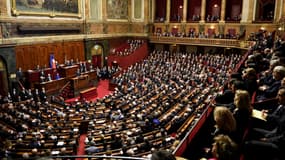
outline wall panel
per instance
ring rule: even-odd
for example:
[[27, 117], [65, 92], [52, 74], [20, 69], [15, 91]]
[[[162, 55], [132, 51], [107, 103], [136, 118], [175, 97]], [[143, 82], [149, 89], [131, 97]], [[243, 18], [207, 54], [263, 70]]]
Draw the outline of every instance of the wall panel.
[[28, 45], [16, 46], [15, 50], [16, 58], [16, 66], [17, 68], [21, 67], [24, 71], [30, 69], [35, 69], [38, 64], [41, 68], [45, 67], [49, 67], [49, 60], [50, 54], [54, 54], [55, 60], [60, 64], [64, 63], [66, 59], [67, 60], [73, 59], [74, 61], [78, 60], [79, 61], [85, 61], [84, 45], [82, 41], [77, 41], [73, 42], [58, 42], [43, 44], [36, 44]]

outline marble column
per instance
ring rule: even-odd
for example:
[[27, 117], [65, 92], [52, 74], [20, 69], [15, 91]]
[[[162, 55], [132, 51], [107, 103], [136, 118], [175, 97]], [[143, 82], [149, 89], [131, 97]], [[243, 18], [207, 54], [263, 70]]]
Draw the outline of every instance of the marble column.
[[167, 0], [167, 2], [166, 6], [167, 4], [166, 9], [166, 21], [165, 22], [169, 23], [170, 21], [170, 16], [171, 4], [171, 0]]
[[183, 17], [182, 22], [186, 23], [187, 19], [187, 6], [188, 0], [184, 0], [183, 3]]
[[107, 0], [102, 0], [102, 19], [103, 21], [107, 21], [107, 17], [108, 19], [107, 14], [107, 7], [106, 9], [107, 4]]
[[274, 21], [277, 22], [281, 19], [279, 18], [283, 18], [281, 17], [284, 16], [285, 12], [284, 14], [284, 11], [281, 10], [284, 8], [281, 8], [285, 6], [283, 6], [284, 4], [284, 0], [278, 0], [280, 1], [275, 1], [275, 10], [274, 17]]
[[243, 0], [242, 14], [241, 19], [241, 23], [252, 23], [253, 19], [254, 11], [253, 7], [254, 9], [254, 0]]
[[281, 13], [281, 18], [284, 18], [285, 20], [285, 0], [280, 0], [282, 5], [282, 7], [280, 11]]
[[142, 4], [143, 2], [142, 6], [141, 6], [143, 11], [142, 14], [141, 18], [144, 18], [144, 22], [147, 23], [150, 21], [150, 13], [148, 9], [150, 8], [150, 3], [149, 5], [148, 0], [143, 0]]
[[201, 18], [200, 22], [203, 23], [205, 22], [206, 8], [206, 0], [202, 0], [201, 7]]
[[222, 0], [221, 5], [221, 16], [220, 14], [221, 18], [220, 16], [220, 22], [223, 23], [225, 22], [226, 6], [226, 0]]
[[152, 5], [151, 12], [152, 15], [150, 15], [151, 19], [151, 22], [155, 22], [154, 21], [156, 17], [155, 18], [156, 14], [155, 16], [155, 11], [156, 5], [155, 0], [149, 0], [149, 3], [152, 3], [151, 7]]

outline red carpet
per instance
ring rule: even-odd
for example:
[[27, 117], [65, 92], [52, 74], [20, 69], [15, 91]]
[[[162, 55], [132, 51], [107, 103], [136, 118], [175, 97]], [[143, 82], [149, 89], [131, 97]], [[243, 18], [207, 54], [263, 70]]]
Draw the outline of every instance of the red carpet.
[[94, 100], [102, 98], [105, 96], [110, 94], [111, 93], [113, 92], [109, 91], [109, 80], [101, 80], [98, 82], [97, 91], [97, 96], [91, 99], [92, 101], [96, 101]]
[[[86, 100], [91, 101], [96, 101], [96, 100], [104, 97], [105, 96], [110, 94], [111, 93], [113, 92], [111, 91], [109, 91], [109, 80], [101, 80], [98, 82], [97, 89], [97, 95], [93, 95], [95, 96], [89, 98], [89, 99]], [[65, 100], [66, 103], [70, 103], [76, 101], [76, 100], [80, 100], [80, 97], [79, 96], [77, 97]]]
[[[86, 134], [82, 134], [79, 139], [79, 144], [77, 152], [77, 155], [85, 155], [85, 144]], [[82, 160], [85, 158], [76, 158], [76, 160]]]

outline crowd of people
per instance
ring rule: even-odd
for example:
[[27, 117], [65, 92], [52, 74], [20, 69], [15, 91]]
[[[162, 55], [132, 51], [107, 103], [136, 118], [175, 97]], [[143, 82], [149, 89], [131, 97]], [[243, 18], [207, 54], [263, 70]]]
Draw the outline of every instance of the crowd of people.
[[[254, 129], [251, 134], [259, 134], [259, 136], [252, 136], [245, 144], [246, 151], [245, 156], [250, 158], [262, 155], [268, 159], [277, 158], [281, 155], [284, 147], [284, 100], [285, 90], [282, 86], [285, 81], [284, 57], [284, 40], [271, 43], [266, 38], [258, 37], [258, 41], [251, 49], [250, 54], [243, 67], [239, 70], [234, 70], [243, 59], [241, 54], [237, 53], [228, 54], [188, 53], [153, 50], [146, 59], [133, 65], [111, 80], [118, 85], [114, 92], [94, 102], [90, 101], [77, 102], [72, 104], [58, 103], [54, 98], [50, 100], [45, 96], [36, 93], [32, 96], [28, 92], [22, 96], [18, 93], [5, 97], [0, 96], [1, 108], [0, 116], [1, 138], [1, 157], [11, 158], [21, 156], [25, 158], [49, 155], [66, 155], [75, 154], [78, 145], [79, 127], [81, 121], [88, 121], [88, 128], [87, 137], [85, 141], [87, 154], [96, 155], [146, 156], [160, 149], [164, 149], [170, 152], [174, 151], [177, 146], [190, 128], [198, 121], [202, 113], [213, 100], [217, 103], [213, 113], [215, 123], [213, 137], [214, 144], [212, 150], [213, 156], [220, 160], [237, 159], [236, 155], [243, 150], [240, 146], [244, 141], [244, 135], [249, 123], [253, 129], [256, 124], [251, 124], [253, 107], [250, 102], [252, 96], [259, 100], [264, 100], [277, 97], [279, 106], [262, 113], [268, 125], [274, 127], [269, 130]], [[264, 150], [269, 155], [258, 154], [256, 148]], [[273, 43], [273, 48], [267, 48]], [[223, 93], [218, 95], [223, 88]]]
[[127, 42], [127, 44], [122, 47], [118, 49], [116, 49], [113, 51], [115, 55], [122, 56], [126, 56], [132, 53], [139, 48], [144, 44], [144, 40], [138, 39], [128, 39]]
[[[284, 40], [280, 40], [278, 36], [275, 42], [262, 32], [255, 36], [256, 43], [250, 50], [249, 55], [243, 67], [236, 73], [231, 75], [231, 78], [225, 86], [223, 93], [216, 96], [215, 99], [216, 106], [214, 110], [213, 117], [215, 124], [212, 134], [213, 142], [216, 138], [215, 137], [222, 135], [229, 137], [234, 142], [225, 153], [232, 153], [226, 158], [221, 158], [217, 155], [217, 159], [221, 160], [222, 159], [239, 159], [236, 153], [243, 153], [245, 160], [259, 159], [274, 160], [284, 159], [285, 130], [284, 129], [285, 123], [284, 119], [285, 115], [284, 105], [285, 83], [284, 50], [285, 45]], [[261, 117], [255, 118], [257, 117], [253, 112], [257, 110], [261, 111]], [[269, 100], [269, 104], [265, 102]]]
[[[103, 123], [108, 122], [109, 125], [104, 127], [103, 133], [110, 135], [112, 143], [108, 145], [102, 146], [95, 145], [97, 149], [93, 150], [95, 155], [104, 153], [106, 150], [112, 150], [114, 155], [122, 153], [128, 156], [141, 155], [141, 152], [145, 154], [157, 149], [162, 148], [172, 151], [176, 148], [172, 144], [179, 141], [185, 136], [187, 129], [181, 127], [190, 120], [192, 116], [199, 116], [203, 111], [219, 88], [226, 81], [227, 77], [236, 65], [241, 59], [242, 55], [236, 54], [232, 54], [231, 56], [219, 55], [187, 53], [171, 53], [168, 51], [154, 51], [142, 63], [138, 63], [130, 67], [117, 77], [113, 77], [112, 81], [118, 86], [112, 95], [106, 96], [101, 100], [105, 107], [110, 106], [107, 110], [114, 113], [107, 115], [108, 120], [104, 119]], [[95, 144], [100, 144], [102, 137], [94, 136], [102, 132], [102, 128], [95, 125], [96, 121], [91, 121], [90, 133], [88, 135], [93, 143], [98, 140]], [[102, 111], [99, 115], [101, 118], [107, 113]], [[150, 131], [154, 134], [147, 136]], [[90, 144], [90, 140], [87, 140], [86, 144]], [[140, 136], [145, 135], [146, 139]]]
[[[166, 149], [172, 152], [185, 135], [192, 124], [196, 122], [201, 114], [224, 82], [227, 81], [227, 77], [241, 59], [242, 55], [238, 54], [225, 55], [219, 54], [171, 53], [168, 51], [153, 51], [147, 59], [130, 67], [119, 75], [111, 80], [119, 85], [113, 93], [95, 102], [86, 101], [68, 105], [64, 103], [56, 104], [48, 100], [22, 99], [18, 101], [3, 101], [2, 108], [10, 108], [2, 114], [1, 122], [9, 122], [6, 126], [2, 126], [1, 131], [10, 135], [2, 140], [10, 145], [2, 149], [1, 156], [15, 156], [14, 154], [23, 154], [17, 156], [42, 156], [49, 153], [52, 155], [61, 155], [70, 153], [71, 147], [77, 145], [78, 129], [78, 121], [88, 120], [89, 124], [86, 142], [86, 152], [89, 154], [105, 154], [134, 156], [145, 155], [159, 149]], [[22, 146], [18, 142], [24, 143], [26, 147], [24, 152]], [[22, 125], [15, 128], [15, 123]], [[67, 135], [66, 130], [73, 135]], [[193, 123], [186, 123], [191, 120]]]
[[[76, 151], [78, 144], [77, 140], [79, 135], [79, 128], [81, 117], [81, 113], [75, 112], [76, 109], [72, 108], [67, 109], [60, 105], [51, 102], [44, 93], [44, 91], [39, 91], [43, 94], [38, 94], [36, 90], [31, 96], [27, 93], [24, 99], [14, 100], [13, 96], [1, 98], [0, 128], [1, 132], [0, 136], [1, 140], [0, 147], [1, 145], [0, 155], [1, 159], [4, 158], [12, 159], [21, 158], [25, 159], [56, 155], [69, 155], [76, 154]], [[79, 117], [79, 120], [75, 119]]]

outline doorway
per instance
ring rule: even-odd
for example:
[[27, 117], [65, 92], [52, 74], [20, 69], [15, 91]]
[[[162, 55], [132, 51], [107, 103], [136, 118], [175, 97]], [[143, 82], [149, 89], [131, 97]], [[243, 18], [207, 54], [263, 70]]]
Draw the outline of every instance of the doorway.
[[0, 55], [0, 94], [4, 96], [8, 95], [8, 84], [7, 73], [7, 69], [6, 64], [2, 57]]
[[95, 67], [93, 68], [99, 67], [100, 69], [103, 65], [103, 47], [101, 45], [97, 44], [96, 44], [91, 48], [92, 64]]

